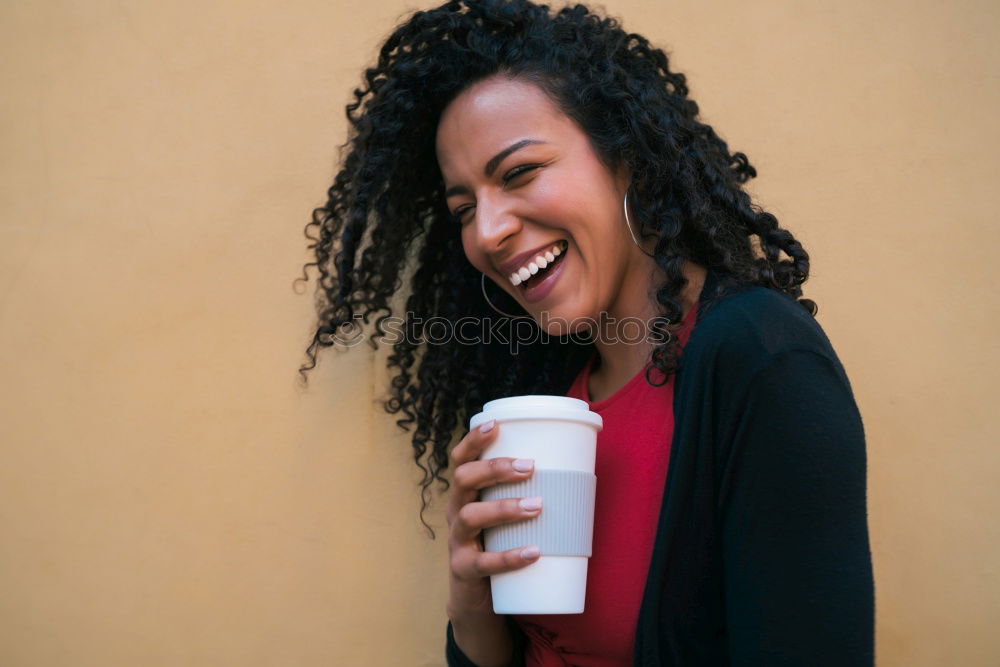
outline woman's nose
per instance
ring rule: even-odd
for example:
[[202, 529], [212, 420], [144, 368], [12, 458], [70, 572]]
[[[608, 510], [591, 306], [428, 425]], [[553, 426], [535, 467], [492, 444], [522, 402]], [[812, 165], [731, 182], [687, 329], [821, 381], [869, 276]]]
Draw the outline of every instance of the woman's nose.
[[476, 241], [479, 247], [483, 252], [491, 254], [499, 250], [503, 241], [518, 232], [522, 225], [519, 217], [506, 202], [499, 200], [488, 201], [480, 200], [475, 208], [473, 222], [476, 232]]

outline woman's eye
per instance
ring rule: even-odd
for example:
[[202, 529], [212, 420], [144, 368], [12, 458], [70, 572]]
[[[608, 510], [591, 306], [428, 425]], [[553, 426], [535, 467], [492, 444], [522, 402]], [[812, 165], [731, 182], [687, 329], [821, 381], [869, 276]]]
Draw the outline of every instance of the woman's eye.
[[[510, 181], [522, 174], [538, 168], [540, 165], [525, 165], [516, 167], [503, 176], [502, 180], [505, 185]], [[475, 207], [473, 206], [465, 206], [457, 209], [451, 216], [454, 222], [458, 223], [462, 223], [462, 218], [467, 211]]]
[[540, 165], [524, 165], [526, 166], [517, 167], [513, 169], [504, 176], [502, 180], [505, 184], [514, 178], [521, 174], [532, 170], [538, 167]]

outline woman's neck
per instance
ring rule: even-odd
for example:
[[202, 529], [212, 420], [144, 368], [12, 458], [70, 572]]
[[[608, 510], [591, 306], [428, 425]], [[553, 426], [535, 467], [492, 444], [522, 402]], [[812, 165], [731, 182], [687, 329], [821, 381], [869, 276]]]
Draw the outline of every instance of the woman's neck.
[[[633, 318], [644, 324], [640, 342], [631, 341], [636, 337], [634, 326], [606, 327], [607, 332], [629, 338], [622, 341], [614, 340], [614, 336], [605, 336], [603, 331], [595, 339], [598, 356], [591, 370], [587, 389], [594, 403], [610, 396], [623, 386], [645, 366], [655, 345], [646, 341], [650, 332], [645, 327], [659, 312], [655, 304], [646, 297], [653, 289], [658, 272], [652, 272], [642, 289], [628, 290], [630, 295], [636, 295], [632, 303], [621, 304], [616, 311], [614, 324], [620, 324], [624, 318]], [[682, 272], [687, 281], [679, 296], [683, 313], [682, 318], [697, 304], [706, 274], [706, 268], [685, 260], [682, 266]]]

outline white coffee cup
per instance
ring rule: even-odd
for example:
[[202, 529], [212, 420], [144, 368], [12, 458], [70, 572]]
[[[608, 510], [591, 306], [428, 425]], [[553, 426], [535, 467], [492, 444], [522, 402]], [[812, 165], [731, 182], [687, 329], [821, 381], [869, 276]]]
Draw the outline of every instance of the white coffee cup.
[[596, 494], [595, 466], [597, 433], [603, 428], [602, 416], [591, 411], [585, 401], [569, 397], [548, 395], [524, 395], [488, 401], [470, 421], [470, 430], [493, 418], [499, 426], [499, 434], [481, 456], [481, 460], [500, 457], [530, 458], [535, 461], [534, 471], [528, 479], [484, 488], [480, 492], [480, 500], [495, 500], [500, 498], [542, 496], [542, 510], [534, 517], [485, 529], [483, 535], [485, 551], [500, 551], [535, 544], [540, 547], [541, 555], [535, 562], [516, 570], [490, 576], [494, 612], [498, 614], [567, 614], [584, 613], [588, 563], [592, 552], [594, 505]]

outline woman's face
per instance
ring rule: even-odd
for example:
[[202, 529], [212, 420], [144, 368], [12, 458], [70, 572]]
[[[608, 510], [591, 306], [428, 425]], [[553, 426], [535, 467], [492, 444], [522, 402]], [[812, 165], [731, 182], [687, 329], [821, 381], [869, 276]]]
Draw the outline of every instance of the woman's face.
[[[542, 90], [530, 83], [498, 76], [478, 82], [461, 93], [444, 110], [437, 129], [436, 152], [445, 187], [448, 210], [457, 215], [455, 233], [460, 233], [467, 261], [515, 298], [551, 334], [579, 331], [583, 324], [572, 320], [587, 317], [597, 319], [601, 310], [621, 317], [619, 297], [628, 274], [645, 258], [634, 245], [624, 220], [623, 203], [628, 177], [613, 174], [597, 159], [583, 131], [554, 105]], [[563, 240], [564, 251], [550, 264], [544, 252]], [[533, 279], [514, 285], [510, 276], [523, 266]], [[548, 265], [534, 276], [529, 265], [539, 254]], [[571, 328], [547, 325], [554, 317], [570, 324]], [[538, 249], [525, 260], [517, 260], [518, 255]], [[517, 268], [504, 267], [513, 259]]]

